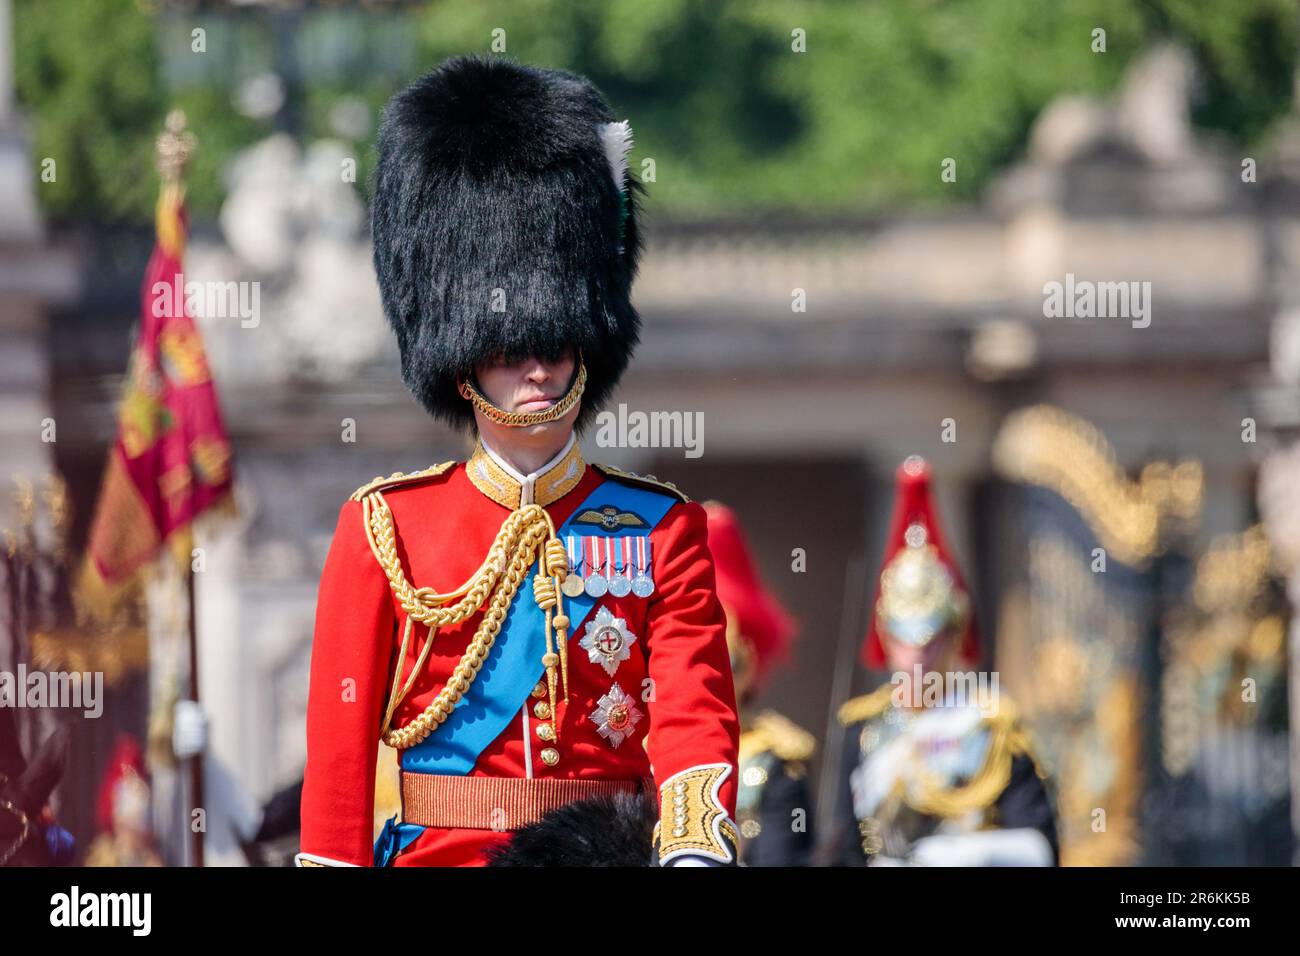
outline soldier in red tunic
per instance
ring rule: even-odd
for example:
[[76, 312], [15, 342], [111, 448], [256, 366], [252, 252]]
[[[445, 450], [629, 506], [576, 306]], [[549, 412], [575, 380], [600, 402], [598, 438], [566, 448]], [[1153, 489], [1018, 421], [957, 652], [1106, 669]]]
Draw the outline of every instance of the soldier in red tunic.
[[[703, 509], [669, 485], [585, 462], [574, 435], [612, 391], [636, 344], [639, 322], [629, 298], [639, 250], [635, 182], [626, 173], [631, 131], [587, 81], [571, 74], [525, 67], [504, 59], [454, 58], [421, 79], [390, 102], [379, 137], [373, 220], [376, 268], [387, 317], [396, 332], [405, 383], [433, 416], [478, 432], [471, 458], [370, 482], [344, 503], [321, 581], [312, 655], [300, 865], [479, 865], [485, 851], [559, 806], [594, 797], [653, 790], [660, 809], [651, 862], [669, 866], [734, 864], [738, 719]], [[381, 740], [399, 751], [402, 809], [371, 846], [376, 745]]]
[[737, 515], [725, 505], [712, 500], [704, 504], [708, 516], [709, 544], [716, 566], [717, 588], [727, 619], [727, 638], [735, 687], [742, 714], [736, 818], [741, 836], [740, 856], [743, 866], [808, 866], [814, 841], [811, 828], [812, 804], [807, 768], [816, 748], [813, 736], [774, 709], [755, 710], [752, 705], [767, 677], [785, 658], [798, 626], [762, 579]]

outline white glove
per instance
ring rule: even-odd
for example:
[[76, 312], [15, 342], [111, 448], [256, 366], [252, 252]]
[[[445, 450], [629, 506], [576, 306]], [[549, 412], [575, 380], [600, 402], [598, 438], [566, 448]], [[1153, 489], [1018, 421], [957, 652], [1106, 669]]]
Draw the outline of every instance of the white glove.
[[174, 708], [172, 741], [173, 751], [178, 759], [187, 759], [203, 752], [206, 746], [207, 731], [205, 714], [198, 702], [190, 700], [178, 700]]
[[723, 865], [718, 861], [708, 858], [687, 855], [676, 857], [669, 862], [669, 867], [710, 867]]
[[910, 859], [914, 864], [924, 866], [954, 866], [977, 867], [1006, 866], [1050, 866], [1052, 862], [1052, 851], [1047, 839], [1038, 831], [1031, 828], [984, 831], [965, 834], [939, 834], [919, 839], [914, 846]]

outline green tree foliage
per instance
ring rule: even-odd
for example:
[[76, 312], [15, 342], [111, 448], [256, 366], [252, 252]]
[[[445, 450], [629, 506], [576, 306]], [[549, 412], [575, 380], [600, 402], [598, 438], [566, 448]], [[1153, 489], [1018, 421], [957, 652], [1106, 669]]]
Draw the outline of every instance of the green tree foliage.
[[54, 161], [55, 182], [37, 181], [37, 193], [47, 214], [57, 219], [101, 217], [111, 220], [147, 217], [154, 195], [153, 148], [165, 111], [165, 91], [159, 86], [152, 20], [129, 4], [86, 0], [19, 0], [14, 5], [16, 92], [34, 124], [34, 154], [38, 165], [46, 159]]
[[[190, 26], [209, 22], [193, 14], [178, 23], [174, 14], [159, 15], [126, 0], [15, 0], [14, 9], [16, 93], [31, 122], [38, 176], [37, 191], [46, 215], [55, 221], [100, 221], [112, 223], [145, 223], [151, 219], [157, 192], [155, 142], [169, 108], [184, 108], [191, 130], [198, 134], [200, 145], [186, 177], [190, 208], [200, 216], [215, 214], [223, 194], [222, 171], [231, 154], [269, 132], [270, 125], [251, 121], [231, 108], [231, 83], [205, 84], [169, 81], [167, 61], [190, 56]], [[57, 174], [53, 183], [39, 180], [39, 163], [52, 158]]]
[[[295, 22], [303, 71], [300, 133], [338, 136], [327, 118], [342, 97], [376, 108], [405, 80], [454, 52], [491, 52], [494, 41], [522, 61], [576, 70], [591, 76], [635, 127], [634, 171], [653, 158], [658, 179], [649, 194], [652, 208], [679, 218], [751, 215], [783, 210], [835, 213], [958, 201], [976, 196], [994, 172], [1021, 153], [1033, 119], [1054, 97], [1067, 92], [1103, 94], [1112, 90], [1135, 55], [1157, 40], [1172, 39], [1192, 50], [1205, 80], [1193, 119], [1247, 145], [1260, 141], [1290, 104], [1297, 26], [1292, 0], [1068, 0], [447, 0], [401, 9], [309, 9]], [[193, 204], [200, 213], [215, 211], [221, 192], [220, 170], [232, 151], [270, 131], [271, 123], [244, 118], [233, 107], [237, 84], [253, 73], [278, 68], [265, 11], [144, 14], [135, 5], [97, 0], [17, 0], [18, 89], [36, 123], [37, 155], [59, 158], [60, 182], [40, 188], [45, 207], [55, 218], [147, 216], [152, 198], [152, 141], [168, 105], [185, 104], [203, 146], [189, 180]], [[215, 25], [206, 59], [185, 58], [188, 32], [199, 21]], [[370, 131], [354, 141], [363, 176], [371, 164]], [[941, 182], [940, 163], [948, 156], [957, 161], [957, 183]], [[1093, 30], [1106, 30], [1106, 52], [1093, 51]]]
[[[1158, 39], [1175, 39], [1192, 49], [1205, 76], [1206, 98], [1195, 119], [1250, 142], [1288, 105], [1295, 60], [1296, 20], [1290, 0], [1239, 0], [1229, 5], [1202, 0], [1071, 0], [1067, 3], [1026, 0], [761, 0], [708, 4], [682, 0], [534, 0], [525, 6], [503, 0], [467, 0], [433, 5], [423, 14], [422, 40], [431, 63], [452, 52], [487, 49], [504, 34], [507, 52], [522, 60], [568, 66], [590, 75], [635, 124], [638, 157], [654, 157], [658, 178], [653, 201], [680, 217], [791, 208], [828, 212], [950, 201], [976, 195], [990, 175], [1021, 152], [1034, 117], [1061, 92], [1102, 93], [1112, 90], [1136, 53]], [[947, 156], [957, 160], [956, 184], [940, 181], [940, 162]], [[1094, 52], [1092, 30], [1105, 29], [1106, 52]], [[794, 53], [795, 30], [802, 30], [806, 52]]]

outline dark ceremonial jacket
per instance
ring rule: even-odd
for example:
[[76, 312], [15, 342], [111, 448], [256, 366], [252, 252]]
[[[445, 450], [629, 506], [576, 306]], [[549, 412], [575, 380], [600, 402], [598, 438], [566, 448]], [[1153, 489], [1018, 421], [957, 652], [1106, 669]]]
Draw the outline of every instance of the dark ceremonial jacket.
[[[492, 828], [412, 826], [399, 817], [372, 848], [376, 752], [406, 615], [368, 540], [361, 501], [378, 489], [391, 511], [402, 572], [413, 586], [446, 593], [463, 585], [483, 563], [496, 534], [512, 511], [531, 502], [543, 506], [558, 530], [572, 517], [584, 535], [648, 534], [652, 546], [654, 591], [649, 597], [607, 595], [594, 602], [586, 621], [605, 611], [635, 639], [612, 675], [579, 644], [587, 629], [568, 602], [568, 698], [550, 714], [543, 671], [535, 658], [508, 665], [510, 645], [529, 636], [503, 630], [466, 697], [444, 725], [400, 755], [404, 802], [414, 774], [521, 779], [653, 781], [668, 802], [681, 798], [683, 821], [660, 838], [660, 862], [691, 855], [723, 863], [733, 860], [738, 722], [721, 606], [717, 600], [703, 508], [668, 485], [584, 463], [575, 441], [552, 462], [534, 475], [520, 476], [479, 444], [470, 460], [370, 483], [343, 505], [321, 580], [311, 661], [300, 863], [320, 865], [480, 865], [484, 848], [507, 840], [510, 832]], [[438, 628], [426, 664], [395, 714], [392, 726], [401, 728], [422, 712], [449, 679], [483, 618], [481, 610], [459, 624]], [[636, 711], [625, 737], [615, 742], [593, 718], [617, 684]], [[662, 515], [648, 532], [625, 512], [614, 530], [602, 525], [601, 505], [626, 499], [627, 488], [639, 494], [645, 511]], [[505, 724], [486, 743], [472, 739], [494, 712], [506, 714]], [[514, 599], [506, 622], [533, 600], [530, 574]], [[403, 683], [416, 664], [413, 650], [400, 665]], [[521, 686], [523, 695], [504, 700], [496, 688]], [[428, 629], [416, 624], [417, 646], [422, 646]]]
[[808, 762], [816, 749], [813, 736], [777, 712], [764, 711], [743, 727], [740, 739], [740, 776], [737, 800], [737, 821], [741, 835], [741, 862], [748, 866], [805, 866], [809, 864], [813, 840], [811, 825], [813, 814], [808, 778]]
[[918, 712], [892, 706], [893, 684], [885, 684], [872, 693], [846, 702], [838, 713], [845, 732], [839, 799], [837, 860], [842, 865], [864, 865], [876, 857], [907, 861], [919, 840], [929, 836], [1027, 828], [1041, 833], [1050, 848], [1052, 863], [1060, 862], [1054, 811], [1042, 774], [1012, 703], [1003, 694], [996, 714], [983, 715], [971, 708], [927, 708]]

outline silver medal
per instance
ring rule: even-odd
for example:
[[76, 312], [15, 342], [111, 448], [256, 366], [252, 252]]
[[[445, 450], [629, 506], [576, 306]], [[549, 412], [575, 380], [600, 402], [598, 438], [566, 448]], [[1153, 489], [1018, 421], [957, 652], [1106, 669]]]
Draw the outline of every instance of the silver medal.
[[[595, 539], [586, 539], [591, 541], [592, 547], [591, 555], [587, 562], [588, 572], [585, 581], [585, 593], [591, 598], [600, 598], [608, 592], [608, 581], [601, 572], [599, 561], [599, 541]], [[586, 549], [584, 545], [584, 554]]]
[[597, 573], [592, 573], [585, 578], [585, 592], [589, 597], [596, 598], [604, 597], [608, 590], [608, 583], [604, 577]]
[[620, 563], [615, 565], [611, 557], [608, 553], [608, 549], [616, 548], [622, 553], [624, 539], [607, 539], [607, 565], [610, 570], [609, 585], [609, 594], [619, 598], [625, 597], [632, 592], [632, 581], [627, 575], [628, 562], [625, 555]]
[[637, 538], [636, 545], [636, 575], [631, 583], [631, 590], [638, 598], [646, 598], [654, 593], [655, 587], [653, 580], [650, 574], [650, 562], [652, 558], [652, 548], [648, 537], [642, 536]]

